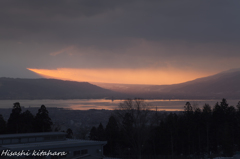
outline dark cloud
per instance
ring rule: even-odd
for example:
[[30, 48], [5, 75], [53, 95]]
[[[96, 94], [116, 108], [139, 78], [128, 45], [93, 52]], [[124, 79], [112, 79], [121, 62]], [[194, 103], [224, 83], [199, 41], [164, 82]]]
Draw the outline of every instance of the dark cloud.
[[[239, 19], [240, 11], [240, 1], [212, 0], [180, 0], [121, 0], [117, 1], [109, 0], [27, 0], [20, 1], [16, 0], [4, 0], [0, 2], [0, 52], [2, 57], [0, 61], [8, 61], [15, 60], [14, 66], [18, 66], [22, 68], [28, 67], [45, 68], [70, 67], [79, 67], [83, 68], [96, 67], [119, 67], [123, 68], [156, 67], [168, 67], [169, 65], [179, 67], [193, 67], [207, 69], [205, 65], [201, 65], [198, 59], [209, 62], [209, 58], [215, 64], [221, 65], [224, 58], [231, 64], [224, 66], [236, 68], [238, 61], [230, 63], [232, 58], [240, 60], [239, 53], [240, 49], [238, 45], [240, 41], [240, 23]], [[217, 68], [223, 69], [223, 65]]]
[[[1, 38], [15, 38], [20, 40], [33, 35], [42, 35], [50, 40], [55, 41], [55, 40], [72, 43], [78, 43], [86, 40], [88, 44], [90, 43], [95, 45], [99, 45], [99, 39], [103, 39], [109, 42], [113, 39], [124, 37], [139, 38], [143, 38], [147, 40], [179, 40], [203, 42], [214, 42], [218, 41], [231, 42], [239, 42], [239, 31], [240, 23], [238, 19], [240, 12], [239, 10], [240, 2], [236, 1], [225, 1], [221, 0], [205, 1], [207, 0], [197, 1], [185, 0], [179, 1], [175, 0], [167, 1], [149, 1], [143, 0], [135, 1], [87, 0], [55, 0], [49, 1], [45, 0], [39, 1], [34, 1], [30, 0], [22, 1], [11, 0], [9, 1], [1, 1], [0, 9], [1, 31], [5, 36], [1, 36]], [[34, 40], [38, 41], [37, 36]]]

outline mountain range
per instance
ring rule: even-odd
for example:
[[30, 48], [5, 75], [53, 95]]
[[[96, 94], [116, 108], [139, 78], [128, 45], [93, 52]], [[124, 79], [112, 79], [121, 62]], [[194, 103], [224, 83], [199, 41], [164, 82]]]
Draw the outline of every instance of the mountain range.
[[211, 76], [200, 78], [190, 81], [178, 84], [168, 85], [139, 85], [117, 84], [95, 83], [95, 84], [103, 88], [132, 95], [143, 98], [171, 99], [220, 99], [218, 98], [239, 99], [240, 97], [240, 69], [234, 69], [226, 71]]
[[98, 83], [79, 82], [71, 81], [66, 81], [54, 79], [30, 79], [8, 78], [4, 77], [0, 78], [0, 99], [81, 99], [106, 98], [110, 99], [115, 98], [119, 99], [128, 98], [168, 99], [219, 99], [223, 98], [232, 99], [240, 99], [240, 69], [234, 69], [226, 71], [210, 76], [178, 84], [168, 85], [144, 85], [122, 84]]
[[0, 78], [0, 99], [78, 99], [101, 98], [109, 98], [113, 96], [117, 96], [121, 97], [121, 93], [119, 93], [99, 87], [95, 85], [85, 82], [66, 81], [54, 79], [29, 79], [9, 78]]

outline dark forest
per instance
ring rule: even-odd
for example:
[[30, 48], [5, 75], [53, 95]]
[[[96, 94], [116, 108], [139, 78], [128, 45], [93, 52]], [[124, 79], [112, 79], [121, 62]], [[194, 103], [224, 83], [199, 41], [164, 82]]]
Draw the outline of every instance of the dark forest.
[[226, 99], [222, 99], [221, 103], [216, 103], [212, 109], [210, 105], [206, 104], [201, 108], [195, 108], [188, 102], [185, 104], [183, 112], [172, 113], [160, 113], [156, 111], [148, 111], [146, 103], [142, 100], [137, 99], [133, 100], [126, 100], [124, 103], [120, 104], [120, 109], [115, 111], [115, 112], [109, 119], [109, 121], [105, 129], [103, 127], [101, 123], [97, 128], [93, 127], [90, 134], [90, 139], [95, 140], [106, 140], [109, 142], [105, 147], [105, 155], [114, 157], [133, 158], [187, 158], [185, 157], [194, 158], [212, 157], [223, 156], [233, 156], [236, 152], [240, 150], [240, 102], [236, 107], [228, 105]]
[[[118, 109], [113, 111], [105, 128], [100, 122], [99, 127], [92, 127], [88, 139], [100, 141], [107, 141], [107, 145], [104, 146], [104, 156], [127, 158], [187, 158], [198, 158], [224, 156], [228, 157], [232, 156], [238, 151], [240, 151], [240, 101], [237, 106], [229, 106], [226, 99], [222, 99], [221, 103], [217, 103], [212, 107], [206, 103], [202, 108], [194, 107], [188, 101], [184, 107], [184, 111], [176, 112], [162, 112], [150, 110], [148, 104], [142, 99], [128, 99], [119, 105]], [[0, 114], [0, 134], [28, 133], [37, 132], [42, 132], [59, 131], [57, 130], [52, 130], [52, 123], [51, 119], [48, 115], [48, 111], [44, 105], [40, 107], [36, 115], [32, 115], [30, 111], [21, 112], [21, 108], [20, 103], [15, 103], [7, 123]], [[67, 137], [72, 139], [72, 131], [68, 130], [67, 133]]]

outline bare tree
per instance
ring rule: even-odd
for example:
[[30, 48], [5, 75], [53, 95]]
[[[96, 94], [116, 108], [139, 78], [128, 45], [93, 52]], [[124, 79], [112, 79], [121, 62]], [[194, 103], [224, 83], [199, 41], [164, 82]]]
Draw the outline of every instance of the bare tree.
[[150, 125], [149, 120], [150, 122], [148, 114], [150, 113], [149, 106], [143, 99], [137, 99], [131, 100], [133, 99], [128, 99], [121, 103], [119, 104], [119, 108], [116, 112], [116, 116], [117, 116], [121, 127], [125, 136], [129, 142], [128, 143], [133, 149], [133, 150], [138, 157], [139, 158], [141, 158], [141, 153], [145, 143], [148, 137], [148, 126]]

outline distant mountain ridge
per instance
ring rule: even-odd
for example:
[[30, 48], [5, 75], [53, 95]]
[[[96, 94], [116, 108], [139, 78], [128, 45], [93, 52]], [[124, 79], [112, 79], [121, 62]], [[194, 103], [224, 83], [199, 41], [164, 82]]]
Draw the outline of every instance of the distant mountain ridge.
[[124, 93], [128, 93], [134, 95], [138, 97], [148, 98], [178, 99], [219, 99], [223, 98], [234, 99], [240, 99], [240, 69], [234, 69], [226, 71], [211, 76], [200, 78], [190, 81], [178, 84], [168, 85], [144, 85], [110, 84], [105, 84], [95, 83], [99, 86], [108, 89]]
[[170, 90], [171, 93], [182, 94], [186, 96], [192, 96], [202, 98], [210, 98], [214, 99], [215, 98], [219, 98], [238, 99], [240, 98], [240, 70], [238, 69], [234, 69], [232, 70], [226, 71], [210, 76], [198, 79], [177, 85]]
[[4, 78], [0, 78], [0, 99], [77, 99], [100, 98], [110, 98], [113, 96], [121, 96], [122, 94], [96, 86], [87, 82], [64, 81], [63, 80], [51, 79], [26, 79], [12, 78], [8, 78], [2, 77]]
[[121, 84], [97, 83], [91, 84], [87, 82], [83, 82], [67, 81], [52, 79], [38, 79], [0, 78], [0, 99], [92, 99], [106, 98], [111, 99], [139, 98], [150, 99], [219, 99], [223, 98], [232, 99], [240, 99], [240, 69], [234, 69], [226, 71], [211, 76], [205, 77], [182, 83], [178, 84], [168, 85], [143, 85]]

